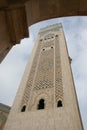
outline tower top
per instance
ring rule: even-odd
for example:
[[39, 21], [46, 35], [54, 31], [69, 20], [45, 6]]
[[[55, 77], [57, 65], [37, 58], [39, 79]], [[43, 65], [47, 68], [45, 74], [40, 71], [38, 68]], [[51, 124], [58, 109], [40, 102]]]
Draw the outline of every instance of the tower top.
[[40, 29], [39, 33], [50, 30], [55, 28], [59, 28], [62, 27], [62, 23], [55, 23], [57, 24], [50, 25]]

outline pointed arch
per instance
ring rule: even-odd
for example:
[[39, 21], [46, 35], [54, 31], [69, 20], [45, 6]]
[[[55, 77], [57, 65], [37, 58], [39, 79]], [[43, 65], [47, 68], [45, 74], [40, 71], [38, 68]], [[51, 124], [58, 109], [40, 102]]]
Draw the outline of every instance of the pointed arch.
[[45, 107], [45, 100], [44, 99], [40, 99], [37, 107], [39, 109], [44, 109]]
[[63, 100], [58, 100], [57, 105], [57, 107], [62, 107], [63, 106], [62, 101]]
[[22, 105], [24, 106], [22, 107], [21, 112], [25, 112], [26, 108], [26, 105]]

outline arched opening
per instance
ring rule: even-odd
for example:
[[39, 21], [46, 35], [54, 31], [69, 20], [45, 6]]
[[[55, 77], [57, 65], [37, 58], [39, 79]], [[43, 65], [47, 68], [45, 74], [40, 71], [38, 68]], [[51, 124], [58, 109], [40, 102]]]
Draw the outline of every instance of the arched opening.
[[41, 42], [43, 39], [40, 39]]
[[44, 51], [45, 51], [44, 47], [43, 50]]
[[44, 99], [41, 99], [39, 100], [38, 109], [44, 109], [45, 107]]
[[54, 36], [57, 37], [58, 37], [58, 35]]
[[57, 107], [62, 107], [63, 105], [62, 106], [62, 101], [60, 99], [57, 104]]
[[25, 112], [26, 108], [26, 105], [24, 105], [21, 110], [21, 112]]

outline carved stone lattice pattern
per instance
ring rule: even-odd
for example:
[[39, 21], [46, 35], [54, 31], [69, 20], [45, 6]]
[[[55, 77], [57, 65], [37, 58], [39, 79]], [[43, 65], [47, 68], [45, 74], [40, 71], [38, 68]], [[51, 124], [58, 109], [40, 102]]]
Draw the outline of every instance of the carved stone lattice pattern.
[[30, 73], [29, 72], [29, 77], [26, 85], [23, 98], [21, 106], [22, 104], [22, 107], [24, 103], [25, 104], [27, 105], [29, 99], [32, 86], [33, 85], [33, 81], [35, 73], [38, 60], [38, 58], [40, 51], [41, 46], [41, 42], [39, 43], [38, 44], [38, 45], [35, 56], [33, 60], [33, 61]]
[[54, 83], [54, 48], [51, 48], [51, 44], [53, 47], [53, 42], [46, 42], [42, 44], [42, 48], [44, 48], [44, 50], [42, 49], [40, 56], [39, 64], [38, 65], [37, 72], [35, 80], [34, 89], [35, 89], [50, 88], [54, 86], [53, 81]]
[[62, 76], [61, 65], [60, 52], [60, 51], [58, 39], [57, 37], [55, 40], [55, 93], [56, 101], [57, 103], [58, 99], [63, 99], [63, 93], [62, 80]]
[[[54, 86], [54, 81], [55, 83], [55, 97], [56, 103], [59, 99], [63, 100], [63, 95], [62, 78], [61, 65], [60, 54], [60, 50], [59, 46], [58, 37], [53, 37], [49, 40], [50, 39], [46, 40], [43, 41], [42, 39], [38, 44], [38, 45], [35, 56], [33, 60], [33, 61], [30, 73], [29, 72], [29, 77], [26, 85], [24, 94], [21, 106], [29, 104], [28, 105], [28, 106], [30, 109], [33, 104], [32, 99], [33, 101], [35, 97], [33, 97], [34, 92], [38, 90], [38, 91], [42, 91], [44, 88], [44, 92], [47, 88], [53, 88]], [[37, 97], [38, 96], [37, 94], [39, 93], [36, 93]], [[29, 103], [29, 99], [31, 100]], [[55, 75], [55, 79], [54, 77]], [[54, 91], [53, 92], [54, 94]]]

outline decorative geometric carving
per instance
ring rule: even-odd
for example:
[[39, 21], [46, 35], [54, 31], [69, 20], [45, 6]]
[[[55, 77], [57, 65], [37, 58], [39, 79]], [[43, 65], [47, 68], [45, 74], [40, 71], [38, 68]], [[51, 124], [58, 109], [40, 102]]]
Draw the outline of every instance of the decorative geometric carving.
[[27, 105], [29, 99], [32, 86], [33, 85], [33, 81], [35, 73], [38, 60], [38, 56], [39, 56], [41, 46], [41, 42], [39, 43], [38, 44], [38, 45], [35, 56], [33, 62], [29, 76], [25, 89], [23, 99], [21, 105], [22, 107], [25, 103]]
[[44, 42], [42, 45], [42, 49], [44, 46], [44, 51], [42, 50], [40, 54], [39, 64], [38, 65], [37, 72], [35, 80], [34, 89], [40, 89], [45, 88], [54, 87], [54, 83], [53, 85], [54, 79], [54, 50], [55, 49], [51, 48], [51, 44], [53, 47], [53, 42], [52, 41], [50, 42]]
[[50, 33], [44, 37], [45, 40], [50, 39], [54, 37], [54, 34]]
[[[52, 94], [53, 98], [52, 99], [54, 98], [54, 93], [55, 95], [56, 105], [59, 99], [63, 100], [63, 93], [62, 80], [61, 63], [60, 56], [60, 52], [58, 40], [58, 35], [53, 35], [55, 34], [51, 33], [44, 36], [46, 37], [44, 38], [53, 37], [49, 40], [39, 40], [38, 46], [36, 52], [35, 57], [34, 57], [31, 69], [28, 80], [26, 86], [25, 90], [24, 95], [21, 106], [26, 105], [27, 107], [27, 103], [30, 111], [33, 105], [34, 107], [33, 101], [31, 100], [35, 100], [33, 98], [34, 92], [36, 91], [35, 95], [39, 96], [37, 95], [39, 94], [38, 92], [44, 90], [44, 93], [48, 88], [50, 89], [54, 87], [55, 87], [55, 92], [55, 94], [53, 90]], [[53, 39], [54, 36], [54, 41]], [[55, 75], [55, 80], [54, 78]], [[55, 82], [55, 86], [54, 85]]]
[[62, 77], [61, 64], [60, 55], [60, 51], [58, 38], [57, 36], [55, 39], [55, 95], [56, 101], [57, 103], [58, 99], [63, 99], [63, 92], [62, 81]]

